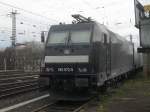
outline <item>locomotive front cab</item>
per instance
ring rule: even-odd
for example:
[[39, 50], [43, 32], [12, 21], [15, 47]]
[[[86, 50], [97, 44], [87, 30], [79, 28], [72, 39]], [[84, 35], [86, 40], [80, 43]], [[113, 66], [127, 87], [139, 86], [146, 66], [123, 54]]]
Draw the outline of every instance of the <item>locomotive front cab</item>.
[[[80, 23], [80, 24], [60, 25], [58, 25], [52, 26], [49, 32], [45, 48], [45, 66], [43, 70], [46, 73], [50, 80], [50, 85], [52, 92], [57, 91], [71, 91], [73, 92], [74, 90], [77, 91], [76, 89], [85, 90], [82, 88], [87, 88], [91, 85], [90, 81], [94, 79], [95, 75], [93, 65], [92, 67], [91, 54], [92, 46], [93, 24], [89, 23]], [[59, 93], [61, 92], [56, 92]]]
[[85, 74], [91, 72], [90, 67], [90, 52], [91, 46], [92, 30], [92, 26], [89, 24], [74, 24], [72, 25], [62, 25], [52, 26], [49, 32], [48, 37], [46, 44], [45, 59], [45, 69], [44, 71], [49, 73], [51, 75], [62, 75], [64, 74], [77, 75], [81, 73]]

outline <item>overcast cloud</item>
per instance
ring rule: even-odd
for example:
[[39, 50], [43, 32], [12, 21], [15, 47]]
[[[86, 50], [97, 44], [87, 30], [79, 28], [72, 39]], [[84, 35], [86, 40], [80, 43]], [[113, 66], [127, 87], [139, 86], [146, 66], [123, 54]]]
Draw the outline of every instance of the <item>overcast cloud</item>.
[[[70, 23], [73, 19], [71, 18], [71, 14], [81, 14], [87, 17], [91, 17], [95, 20], [101, 23], [103, 23], [107, 26], [112, 30], [118, 33], [123, 36], [127, 36], [131, 34], [135, 36], [135, 41], [138, 36], [138, 31], [134, 26], [134, 0], [24, 0], [0, 0], [0, 2], [3, 2], [23, 9], [25, 10], [19, 10], [21, 9], [14, 8], [0, 4], [0, 40], [6, 40], [4, 41], [0, 41], [0, 47], [4, 47], [10, 43], [11, 29], [11, 18], [5, 15], [9, 13], [13, 8], [13, 10], [17, 10], [19, 14], [17, 16], [17, 42], [31, 41], [33, 40], [40, 41], [40, 31], [44, 31], [48, 30], [50, 25], [54, 24], [58, 24], [60, 22]], [[149, 4], [150, 0], [140, 0], [141, 3], [145, 4]], [[32, 11], [31, 12], [35, 13], [37, 14], [32, 14], [25, 11]], [[6, 43], [8, 44], [3, 44]]]

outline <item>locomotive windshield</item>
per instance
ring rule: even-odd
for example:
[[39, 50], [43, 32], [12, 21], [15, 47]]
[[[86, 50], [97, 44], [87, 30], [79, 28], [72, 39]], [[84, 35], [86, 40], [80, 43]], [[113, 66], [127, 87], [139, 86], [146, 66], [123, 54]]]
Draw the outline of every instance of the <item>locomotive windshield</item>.
[[61, 44], [62, 42], [62, 44], [67, 42], [69, 34], [68, 32], [60, 31], [58, 32], [51, 32], [51, 33], [48, 39], [48, 44]]
[[90, 38], [91, 34], [90, 36], [91, 32], [87, 30], [83, 31], [72, 31], [71, 34], [71, 39], [70, 39], [72, 43], [89, 43], [90, 42]]
[[59, 44], [74, 43], [88, 43], [90, 42], [91, 32], [90, 30], [76, 30], [72, 31], [68, 32], [70, 31], [55, 31], [51, 32], [49, 36], [48, 35], [48, 39], [47, 43], [48, 45], [53, 44]]

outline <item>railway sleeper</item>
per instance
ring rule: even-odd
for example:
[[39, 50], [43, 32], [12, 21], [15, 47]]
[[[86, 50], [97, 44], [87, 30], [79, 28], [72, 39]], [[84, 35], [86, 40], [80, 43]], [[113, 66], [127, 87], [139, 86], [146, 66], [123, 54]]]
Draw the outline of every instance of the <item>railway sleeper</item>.
[[3, 94], [0, 95], [0, 98], [4, 98], [10, 96], [19, 94], [31, 91], [39, 89], [39, 87], [37, 86], [33, 87], [31, 87], [29, 88], [16, 90], [16, 91]]
[[36, 83], [32, 83], [34, 84], [29, 84], [16, 87], [12, 88], [4, 89], [0, 91], [0, 94], [4, 94], [8, 92], [20, 90], [25, 88], [38, 86], [38, 84]]
[[34, 83], [38, 83], [37, 80], [34, 80], [32, 81], [21, 82], [8, 84], [3, 85], [5, 84], [1, 85], [0, 84], [0, 88], [1, 90], [7, 88], [7, 89], [10, 88], [18, 87], [18, 85], [21, 86]]
[[4, 83], [15, 82], [22, 80], [24, 81], [27, 80], [38, 79], [40, 77], [36, 76], [29, 76], [25, 77], [20, 77], [12, 78], [4, 79], [0, 79], [0, 84]]
[[20, 77], [33, 76], [39, 76], [35, 74], [18, 74], [12, 75], [8, 74], [10, 75], [0, 75], [0, 79], [4, 79], [11, 78]]

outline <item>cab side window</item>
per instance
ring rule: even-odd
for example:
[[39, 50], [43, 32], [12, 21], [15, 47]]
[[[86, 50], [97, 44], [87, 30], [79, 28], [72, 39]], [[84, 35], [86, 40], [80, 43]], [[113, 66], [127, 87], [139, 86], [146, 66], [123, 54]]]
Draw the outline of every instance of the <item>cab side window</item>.
[[104, 40], [104, 44], [107, 44], [107, 40], [108, 42], [107, 38], [109, 37], [106, 36], [108, 35], [104, 33], [104, 37], [103, 35]]

